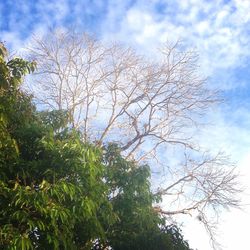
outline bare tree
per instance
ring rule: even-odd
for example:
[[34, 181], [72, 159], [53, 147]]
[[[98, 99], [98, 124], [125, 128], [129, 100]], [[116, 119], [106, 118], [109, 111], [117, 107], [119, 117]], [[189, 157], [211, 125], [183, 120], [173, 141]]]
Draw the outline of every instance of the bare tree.
[[[38, 64], [38, 71], [32, 80], [34, 95], [39, 102], [44, 108], [53, 109], [67, 109], [70, 113], [71, 125], [83, 131], [83, 140], [95, 142], [100, 145], [107, 142], [115, 141], [119, 143], [125, 157], [140, 162], [149, 162], [167, 173], [163, 185], [157, 185], [155, 194], [164, 196], [169, 205], [169, 209], [155, 208], [158, 212], [171, 217], [177, 214], [189, 214], [195, 211], [199, 211], [199, 218], [205, 225], [213, 240], [213, 229], [206, 216], [206, 209], [211, 206], [217, 214], [221, 207], [226, 208], [239, 205], [239, 201], [234, 196], [238, 193], [236, 176], [228, 159], [221, 154], [214, 156], [204, 153], [192, 136], [195, 128], [200, 125], [200, 119], [211, 106], [219, 101], [217, 92], [206, 87], [206, 82], [199, 74], [197, 64], [197, 56], [194, 51], [179, 50], [179, 44], [164, 45], [159, 51], [161, 55], [160, 59], [145, 59], [130, 48], [126, 48], [117, 44], [107, 45], [100, 42], [85, 34], [81, 35], [73, 32], [57, 31], [51, 33], [42, 39], [35, 38], [33, 46], [29, 50], [30, 55]], [[171, 148], [175, 148], [179, 153], [181, 161], [176, 165], [170, 166], [164, 156], [169, 156], [166, 152]], [[154, 184], [160, 178], [154, 178]]]

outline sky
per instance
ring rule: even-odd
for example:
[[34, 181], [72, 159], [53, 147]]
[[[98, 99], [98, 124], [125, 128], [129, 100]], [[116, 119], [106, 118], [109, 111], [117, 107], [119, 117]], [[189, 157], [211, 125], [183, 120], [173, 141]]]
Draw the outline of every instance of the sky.
[[[179, 1], [171, 0], [92, 0], [0, 0], [0, 39], [6, 43], [7, 47], [13, 51], [19, 51], [28, 44], [34, 34], [45, 34], [50, 28], [65, 27], [87, 32], [104, 41], [118, 41], [126, 45], [132, 46], [142, 54], [152, 56], [157, 48], [162, 42], [181, 40], [186, 47], [195, 49], [199, 54], [200, 58], [199, 62], [202, 75], [208, 77], [208, 84], [222, 90], [226, 102], [208, 115], [208, 119], [212, 121], [214, 125], [213, 129], [205, 129], [199, 140], [201, 144], [213, 150], [222, 150], [231, 155], [232, 160], [236, 162], [241, 175], [240, 179], [245, 188], [243, 199], [244, 206], [242, 211], [234, 210], [230, 212], [223, 212], [218, 230], [218, 238], [225, 250], [246, 249], [248, 244], [248, 228], [250, 221], [250, 193], [250, 107], [250, 0], [183, 0]], [[191, 246], [203, 250], [211, 250], [206, 234], [199, 222], [190, 219], [183, 231]]]

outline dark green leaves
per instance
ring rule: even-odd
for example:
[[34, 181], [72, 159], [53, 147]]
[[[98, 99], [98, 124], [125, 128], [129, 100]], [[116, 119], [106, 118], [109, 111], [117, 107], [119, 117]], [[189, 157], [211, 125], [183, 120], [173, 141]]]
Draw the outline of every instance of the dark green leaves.
[[69, 120], [69, 116], [68, 111], [64, 110], [55, 110], [51, 111], [43, 111], [38, 113], [38, 115], [41, 119], [42, 123], [43, 123], [48, 126], [51, 126], [54, 131], [56, 131], [67, 126]]

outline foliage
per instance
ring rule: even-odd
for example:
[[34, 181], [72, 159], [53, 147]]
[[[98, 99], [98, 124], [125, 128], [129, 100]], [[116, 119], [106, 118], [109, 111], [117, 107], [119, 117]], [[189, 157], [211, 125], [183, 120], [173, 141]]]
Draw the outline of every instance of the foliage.
[[118, 147], [112, 143], [104, 149], [83, 142], [81, 133], [67, 126], [69, 117], [66, 111], [37, 112], [31, 101], [31, 97], [20, 89], [22, 78], [25, 74], [34, 71], [35, 63], [30, 63], [19, 58], [15, 58], [7, 62], [5, 56], [7, 51], [0, 47], [0, 113], [1, 117], [0, 132], [0, 249], [22, 250], [35, 249], [103, 249], [108, 245], [115, 249], [154, 249], [185, 250], [189, 249], [188, 245], [183, 239], [178, 229], [164, 225], [165, 221], [154, 210], [152, 204], [157, 201], [150, 190], [150, 170], [148, 166], [137, 167], [135, 163], [125, 160], [121, 155]]
[[178, 228], [174, 226], [166, 226], [165, 219], [159, 216], [153, 208], [153, 204], [159, 201], [160, 197], [154, 196], [150, 189], [150, 168], [146, 165], [137, 167], [135, 163], [124, 159], [120, 153], [121, 149], [115, 144], [110, 144], [105, 155], [105, 164], [107, 167], [107, 183], [109, 186], [109, 198], [112, 204], [114, 211], [118, 215], [118, 220], [111, 226], [107, 227], [107, 232], [109, 243], [115, 250], [126, 250], [130, 249], [147, 250], [161, 249], [176, 250], [186, 250], [190, 249], [187, 243], [183, 239]]
[[[33, 65], [21, 59], [14, 59], [6, 63], [1, 56], [1, 76], [6, 80], [1, 82], [1, 118], [0, 191], [0, 244], [2, 248], [11, 249], [81, 249], [77, 246], [85, 246], [92, 238], [103, 237], [104, 233], [98, 218], [102, 216], [104, 221], [109, 219], [111, 209], [106, 196], [106, 188], [102, 180], [104, 168], [101, 163], [101, 153], [99, 149], [83, 143], [78, 133], [74, 131], [62, 131], [57, 134], [55, 130], [59, 129], [60, 124], [59, 120], [64, 121], [58, 116], [66, 117], [58, 111], [57, 118], [53, 112], [54, 121], [49, 115], [42, 114], [36, 115], [34, 107], [31, 103], [31, 97], [22, 92], [19, 88], [21, 81], [21, 76], [33, 70]], [[81, 226], [81, 231], [76, 230]], [[100, 214], [100, 207], [103, 208]]]

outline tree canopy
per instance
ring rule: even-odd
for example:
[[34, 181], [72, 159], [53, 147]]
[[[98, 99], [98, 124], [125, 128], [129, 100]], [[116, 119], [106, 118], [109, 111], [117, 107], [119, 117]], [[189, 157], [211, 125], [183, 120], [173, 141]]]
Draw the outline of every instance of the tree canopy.
[[153, 205], [160, 201], [161, 196], [153, 194], [150, 188], [150, 168], [146, 165], [138, 165], [133, 161], [125, 159], [121, 154], [119, 146], [111, 143], [99, 146], [85, 140], [83, 133], [70, 125], [70, 116], [67, 110], [37, 111], [31, 97], [20, 88], [24, 76], [34, 71], [37, 64], [18, 58], [7, 60], [7, 51], [2, 44], [0, 50], [0, 214], [0, 249], [7, 249], [102, 249], [112, 248], [116, 250], [147, 249], [189, 250], [189, 246], [176, 226], [167, 224], [164, 218], [155, 211]]
[[152, 58], [139, 55], [135, 50], [119, 44], [100, 41], [85, 33], [78, 33], [71, 30], [55, 30], [40, 38], [35, 38], [30, 47], [28, 55], [38, 63], [37, 72], [29, 85], [37, 103], [46, 110], [67, 110], [69, 117], [69, 125], [81, 131], [83, 141], [92, 143], [98, 147], [116, 142], [119, 146], [123, 157], [130, 161], [135, 161], [137, 165], [149, 164], [154, 174], [154, 196], [160, 195], [169, 206], [165, 207], [154, 207], [157, 212], [170, 219], [179, 214], [198, 215], [213, 241], [216, 226], [213, 222], [213, 218], [219, 218], [220, 211], [233, 207], [238, 207], [240, 203], [237, 194], [241, 191], [238, 185], [237, 176], [234, 170], [234, 165], [223, 152], [211, 153], [209, 148], [204, 148], [199, 145], [199, 129], [206, 119], [205, 113], [221, 101], [220, 92], [209, 86], [199, 70], [198, 57], [196, 51], [184, 49], [179, 43], [165, 44], [158, 50], [158, 54]]

